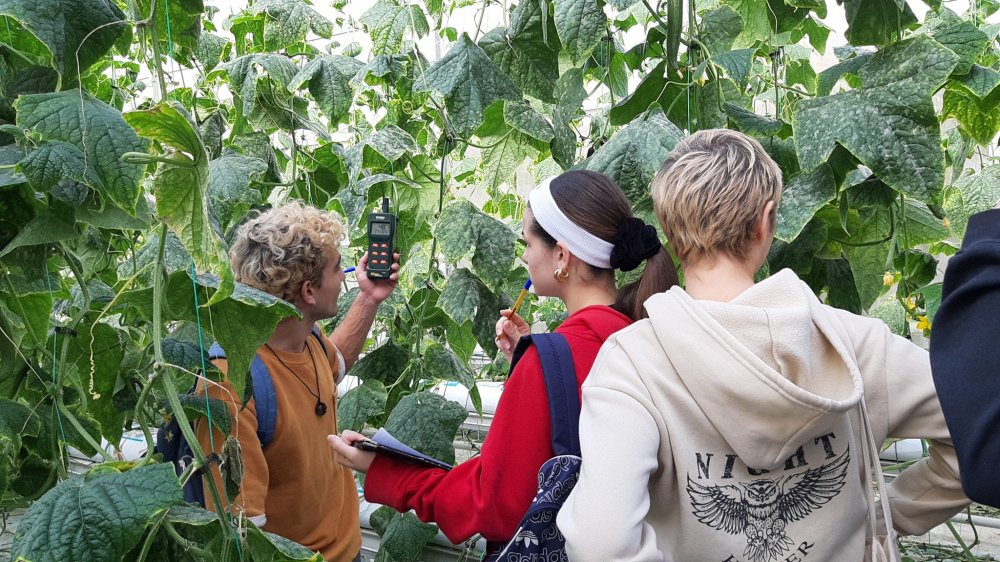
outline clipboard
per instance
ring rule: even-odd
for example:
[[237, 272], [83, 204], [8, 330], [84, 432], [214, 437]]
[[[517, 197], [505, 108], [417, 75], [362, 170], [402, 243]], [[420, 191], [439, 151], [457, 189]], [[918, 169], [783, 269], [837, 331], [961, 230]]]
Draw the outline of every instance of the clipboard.
[[424, 454], [406, 445], [394, 437], [386, 429], [380, 428], [372, 438], [363, 440], [355, 441], [352, 445], [362, 450], [372, 452], [389, 454], [412, 462], [446, 470], [450, 470], [454, 467], [447, 463]]

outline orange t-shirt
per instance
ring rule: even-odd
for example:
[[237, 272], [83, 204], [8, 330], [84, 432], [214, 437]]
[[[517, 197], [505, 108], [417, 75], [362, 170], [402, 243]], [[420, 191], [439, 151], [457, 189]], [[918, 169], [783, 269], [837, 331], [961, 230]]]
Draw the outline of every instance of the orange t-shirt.
[[[326, 435], [337, 432], [337, 388], [335, 383], [338, 360], [332, 342], [326, 341], [328, 353], [324, 352], [318, 340], [310, 335], [307, 340], [308, 350], [298, 353], [276, 351], [281, 361], [265, 346], [257, 351], [271, 373], [276, 395], [277, 421], [273, 438], [263, 450], [258, 439], [255, 403], [252, 397], [243, 409], [228, 382], [209, 385], [209, 396], [227, 402], [233, 421], [233, 435], [239, 440], [244, 464], [242, 488], [231, 509], [240, 512], [255, 522], [265, 521], [262, 528], [302, 544], [322, 554], [327, 561], [352, 561], [361, 549], [358, 494], [352, 471], [336, 463], [336, 455], [326, 442]], [[207, 423], [202, 417], [194, 426], [203, 450], [210, 451]], [[319, 394], [327, 406], [326, 414], [318, 417], [315, 412], [317, 399], [309, 390], [316, 391], [316, 366], [319, 370]], [[215, 451], [221, 453], [225, 438], [217, 429], [213, 431]], [[224, 494], [218, 465], [211, 465], [219, 491]], [[208, 509], [215, 509], [206, 483], [205, 495]], [[216, 362], [224, 373], [228, 366], [224, 359]]]

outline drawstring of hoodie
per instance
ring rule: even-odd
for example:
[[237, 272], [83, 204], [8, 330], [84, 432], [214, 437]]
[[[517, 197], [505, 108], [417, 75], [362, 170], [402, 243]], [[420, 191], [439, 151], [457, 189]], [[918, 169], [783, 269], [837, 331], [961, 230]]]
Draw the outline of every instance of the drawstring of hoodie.
[[[879, 460], [879, 447], [874, 438], [864, 397], [860, 402], [861, 421], [863, 426], [862, 441], [862, 457], [865, 469], [865, 482], [869, 524], [869, 533], [871, 540], [870, 560], [874, 562], [896, 562], [900, 560], [896, 542], [896, 534], [893, 527], [891, 511], [888, 505], [887, 491], [886, 484]], [[874, 490], [870, 481], [871, 473], [875, 474], [877, 488], [881, 499], [880, 504], [883, 516], [884, 533], [879, 532], [876, 514], [876, 504]]]

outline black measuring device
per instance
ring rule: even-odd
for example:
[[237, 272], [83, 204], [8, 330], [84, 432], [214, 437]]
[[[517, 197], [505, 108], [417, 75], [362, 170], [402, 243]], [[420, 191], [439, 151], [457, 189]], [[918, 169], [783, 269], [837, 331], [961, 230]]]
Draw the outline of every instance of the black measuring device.
[[368, 251], [367, 274], [370, 279], [388, 279], [392, 273], [393, 253], [397, 219], [389, 210], [389, 198], [383, 197], [381, 211], [369, 213], [368, 218], [368, 236], [369, 240]]

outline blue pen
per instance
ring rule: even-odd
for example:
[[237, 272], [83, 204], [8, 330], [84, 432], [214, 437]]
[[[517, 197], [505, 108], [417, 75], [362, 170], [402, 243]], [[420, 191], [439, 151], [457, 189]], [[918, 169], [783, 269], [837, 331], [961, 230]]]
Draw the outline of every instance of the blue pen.
[[346, 274], [355, 271], [356, 267], [352, 266], [345, 269], [344, 268], [344, 273]]

